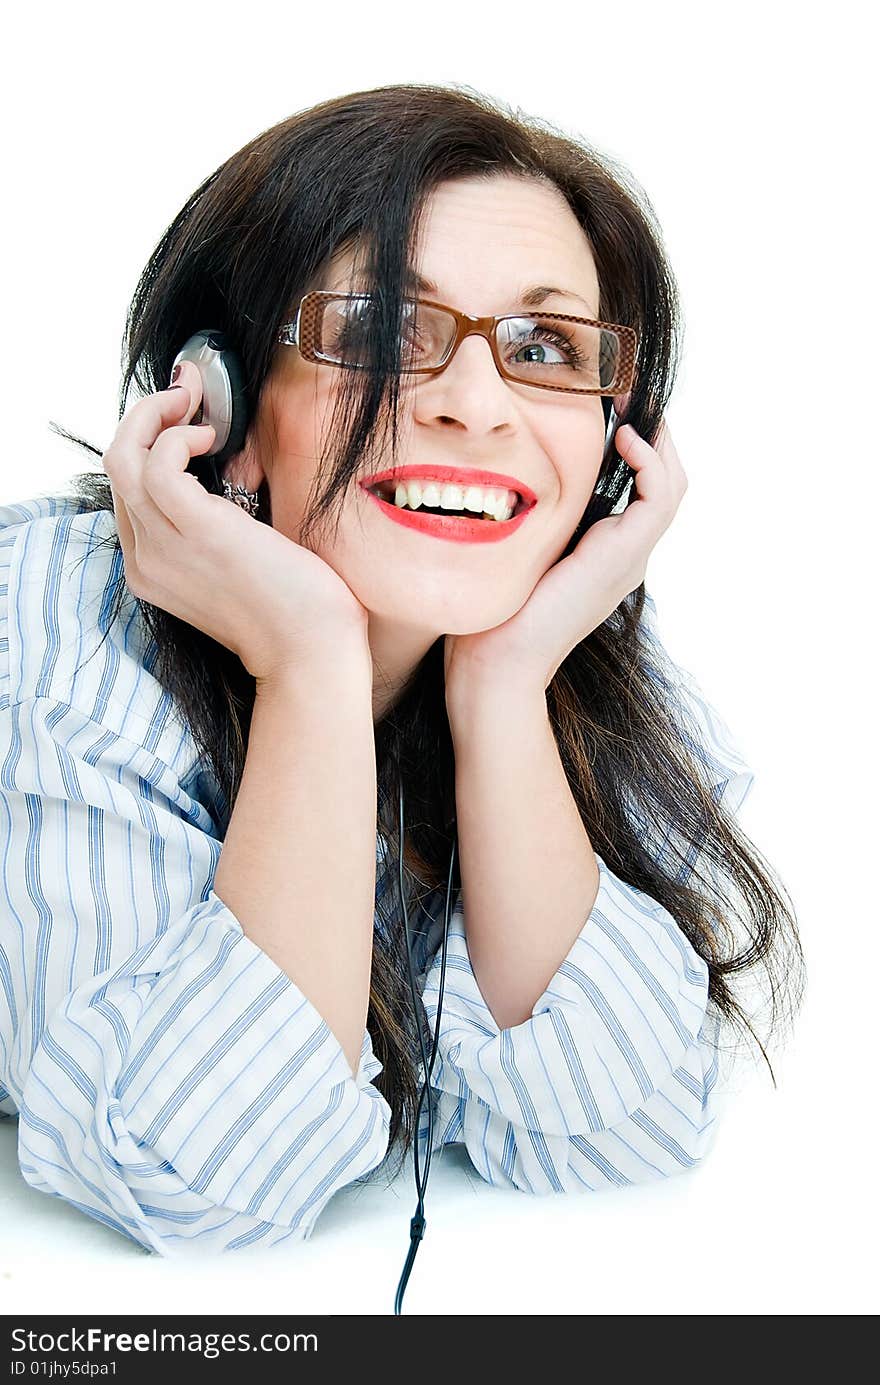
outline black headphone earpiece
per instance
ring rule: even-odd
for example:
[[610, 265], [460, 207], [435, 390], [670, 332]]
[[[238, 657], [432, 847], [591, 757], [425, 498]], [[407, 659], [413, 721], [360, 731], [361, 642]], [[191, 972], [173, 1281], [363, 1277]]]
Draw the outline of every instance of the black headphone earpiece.
[[208, 460], [218, 469], [243, 449], [249, 421], [249, 410], [244, 387], [244, 373], [240, 355], [230, 344], [226, 334], [218, 329], [202, 329], [190, 336], [174, 359], [173, 366], [186, 359], [197, 366], [202, 380], [202, 402], [190, 422], [211, 424], [216, 432], [213, 450], [192, 460], [191, 467]]

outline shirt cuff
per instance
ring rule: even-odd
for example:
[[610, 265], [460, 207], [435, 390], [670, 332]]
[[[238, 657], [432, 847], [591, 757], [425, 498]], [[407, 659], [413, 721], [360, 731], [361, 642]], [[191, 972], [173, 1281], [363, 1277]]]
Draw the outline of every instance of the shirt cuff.
[[[451, 920], [438, 1054], [436, 1085], [456, 1096], [474, 1097], [515, 1126], [548, 1134], [583, 1135], [610, 1128], [628, 1118], [665, 1082], [697, 1041], [706, 1015], [709, 971], [664, 906], [617, 877], [597, 855], [600, 876], [598, 894], [588, 918], [561, 965], [533, 1007], [531, 1018], [509, 1029], [499, 1029], [479, 989], [467, 949], [460, 891]], [[436, 1020], [441, 960], [439, 949], [428, 971], [423, 998], [432, 1032]]]
[[374, 1169], [387, 1153], [390, 1107], [370, 1081], [382, 1068], [365, 1029], [358, 1071], [354, 1079], [342, 1046], [320, 1013], [284, 971], [244, 933], [238, 920], [211, 888], [206, 899], [116, 967], [79, 984], [50, 1015], [24, 1082], [20, 1113], [23, 1175], [34, 1187], [61, 1196], [162, 1254], [227, 1249], [308, 1234], [332, 1194]]

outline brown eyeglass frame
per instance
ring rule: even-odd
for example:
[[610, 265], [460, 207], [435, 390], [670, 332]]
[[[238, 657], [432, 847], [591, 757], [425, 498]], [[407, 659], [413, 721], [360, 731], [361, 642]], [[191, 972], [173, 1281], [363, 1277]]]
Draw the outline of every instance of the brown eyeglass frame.
[[[408, 375], [441, 373], [450, 363], [462, 341], [469, 335], [480, 335], [488, 341], [498, 372], [502, 378], [531, 387], [594, 396], [611, 396], [631, 390], [637, 345], [637, 332], [631, 327], [558, 312], [549, 313], [532, 310], [479, 317], [461, 312], [448, 305], [420, 298], [412, 300], [426, 307], [442, 309], [455, 319], [456, 331], [446, 357], [438, 366], [422, 367], [402, 372]], [[582, 323], [610, 330], [618, 335], [621, 345], [614, 383], [601, 388], [581, 389], [526, 380], [507, 371], [498, 350], [496, 332], [501, 320], [525, 317], [538, 319], [548, 318]], [[295, 321], [286, 322], [280, 329], [276, 340], [281, 344], [295, 345], [306, 360], [339, 368], [364, 368], [344, 364], [322, 355], [317, 346], [318, 324], [326, 302], [331, 299], [349, 300], [370, 296], [366, 293], [347, 293], [335, 291], [315, 290], [305, 294], [301, 300]]]

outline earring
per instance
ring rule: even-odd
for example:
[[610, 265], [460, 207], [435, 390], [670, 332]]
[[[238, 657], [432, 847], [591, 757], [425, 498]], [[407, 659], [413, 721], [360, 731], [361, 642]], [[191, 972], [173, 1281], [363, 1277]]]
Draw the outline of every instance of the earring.
[[244, 509], [252, 516], [256, 516], [259, 509], [258, 491], [250, 492], [240, 485], [233, 486], [229, 479], [223, 478], [223, 490], [224, 496]]

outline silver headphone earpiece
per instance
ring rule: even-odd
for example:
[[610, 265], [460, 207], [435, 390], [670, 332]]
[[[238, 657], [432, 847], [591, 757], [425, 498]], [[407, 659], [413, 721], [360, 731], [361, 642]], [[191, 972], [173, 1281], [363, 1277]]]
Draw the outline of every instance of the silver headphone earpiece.
[[199, 460], [210, 457], [217, 466], [242, 450], [248, 426], [248, 408], [244, 390], [243, 371], [237, 352], [231, 348], [224, 333], [218, 329], [202, 329], [191, 335], [174, 358], [172, 367], [184, 360], [192, 362], [199, 371], [202, 383], [202, 402], [190, 422], [211, 424], [216, 432], [212, 452], [201, 454]]

